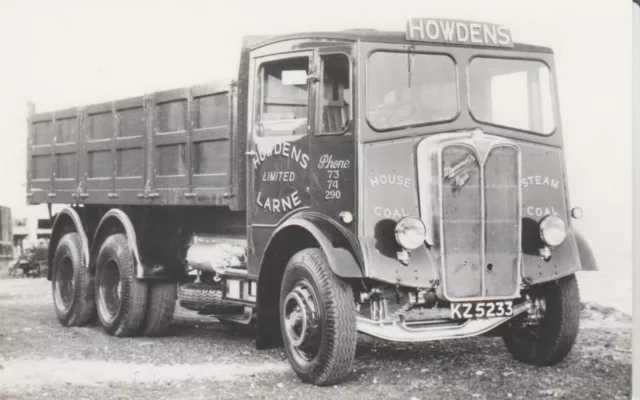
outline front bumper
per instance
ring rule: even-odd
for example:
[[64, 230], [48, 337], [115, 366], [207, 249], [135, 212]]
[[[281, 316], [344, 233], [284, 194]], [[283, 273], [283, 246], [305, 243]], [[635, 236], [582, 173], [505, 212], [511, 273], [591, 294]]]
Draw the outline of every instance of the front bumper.
[[374, 321], [361, 316], [357, 316], [357, 328], [359, 332], [385, 340], [396, 342], [422, 342], [449, 339], [458, 339], [476, 336], [487, 332], [495, 328], [529, 309], [530, 303], [522, 303], [514, 306], [514, 312], [512, 316], [486, 319], [468, 320], [459, 322], [446, 319], [422, 321], [423, 322], [404, 322], [400, 320], [392, 320]]

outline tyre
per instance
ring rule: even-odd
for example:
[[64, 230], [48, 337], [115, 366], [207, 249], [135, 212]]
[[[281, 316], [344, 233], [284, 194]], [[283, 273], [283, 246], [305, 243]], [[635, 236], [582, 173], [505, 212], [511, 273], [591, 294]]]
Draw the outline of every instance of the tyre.
[[357, 336], [355, 303], [351, 287], [333, 273], [322, 251], [314, 248], [302, 250], [294, 255], [286, 266], [281, 287], [279, 306], [280, 312], [280, 322], [285, 350], [292, 366], [299, 378], [304, 382], [321, 386], [334, 384], [344, 379], [350, 371], [355, 354]]
[[222, 298], [223, 284], [221, 283], [214, 284], [200, 283], [191, 283], [180, 286], [179, 291], [180, 306], [189, 310], [196, 311], [201, 314], [235, 314], [242, 311], [243, 307], [226, 303]]
[[64, 235], [58, 243], [52, 264], [52, 290], [54, 306], [58, 320], [64, 326], [83, 326], [89, 324], [95, 316], [94, 286], [87, 267], [84, 263], [81, 240], [77, 232], [72, 232]]
[[508, 350], [515, 359], [532, 365], [545, 366], [555, 365], [563, 360], [568, 355], [574, 344], [579, 330], [580, 306], [578, 285], [574, 274], [558, 280], [535, 287], [526, 295], [531, 299], [532, 309], [508, 322], [503, 333], [503, 339]]
[[146, 336], [159, 336], [163, 334], [171, 324], [176, 306], [177, 290], [177, 284], [174, 282], [155, 282], [148, 285], [148, 291], [147, 308], [142, 330], [142, 334]]
[[133, 336], [139, 333], [144, 322], [147, 299], [147, 283], [137, 279], [133, 256], [125, 234], [113, 234], [106, 239], [102, 245], [96, 261], [96, 301], [98, 314], [101, 324], [106, 332], [113, 336], [122, 337]]

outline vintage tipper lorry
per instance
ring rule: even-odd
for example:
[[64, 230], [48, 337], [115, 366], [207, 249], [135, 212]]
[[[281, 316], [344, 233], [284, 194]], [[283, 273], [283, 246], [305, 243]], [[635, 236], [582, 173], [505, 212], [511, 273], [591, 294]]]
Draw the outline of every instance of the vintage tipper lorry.
[[138, 97], [29, 116], [28, 197], [30, 204], [68, 204], [53, 217], [49, 275], [57, 317], [64, 326], [83, 326], [97, 316], [105, 331], [114, 336], [161, 335], [171, 321], [176, 304], [231, 323], [255, 326], [257, 347], [284, 345], [293, 369], [303, 381], [323, 386], [340, 381], [351, 371], [358, 332], [391, 341], [417, 342], [484, 335], [500, 335], [515, 359], [535, 365], [552, 365], [563, 360], [573, 346], [579, 323], [579, 298], [575, 271], [597, 269], [590, 248], [570, 222], [583, 212], [569, 202], [553, 53], [549, 48], [513, 43], [509, 29], [488, 23], [420, 18], [408, 20], [404, 33], [357, 30], [245, 38], [236, 81], [177, 89]]

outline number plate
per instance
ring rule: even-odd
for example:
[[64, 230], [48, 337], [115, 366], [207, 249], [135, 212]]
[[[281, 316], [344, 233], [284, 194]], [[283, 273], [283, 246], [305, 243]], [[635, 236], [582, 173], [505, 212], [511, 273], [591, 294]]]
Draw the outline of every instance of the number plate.
[[509, 316], [513, 315], [513, 301], [486, 301], [484, 302], [473, 302], [451, 303], [450, 308], [451, 314], [451, 318], [456, 320], [467, 319], [489, 318]]

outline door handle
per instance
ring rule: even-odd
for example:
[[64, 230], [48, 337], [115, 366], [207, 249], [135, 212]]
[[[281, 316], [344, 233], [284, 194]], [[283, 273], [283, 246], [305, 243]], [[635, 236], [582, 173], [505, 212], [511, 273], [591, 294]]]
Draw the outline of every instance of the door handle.
[[253, 157], [257, 156], [258, 155], [256, 151], [252, 150], [245, 152], [245, 156], [246, 155]]

